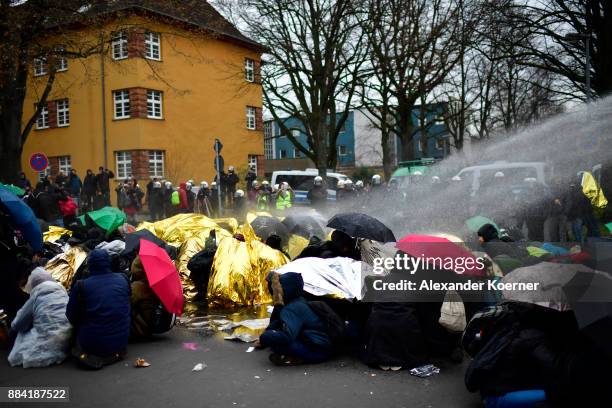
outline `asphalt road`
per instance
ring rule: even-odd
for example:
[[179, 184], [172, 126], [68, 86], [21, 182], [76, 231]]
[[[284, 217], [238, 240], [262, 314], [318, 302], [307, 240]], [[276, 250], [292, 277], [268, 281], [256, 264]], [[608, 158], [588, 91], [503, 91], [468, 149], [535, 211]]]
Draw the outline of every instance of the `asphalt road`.
[[[205, 336], [183, 328], [175, 328], [172, 332], [152, 342], [130, 345], [127, 359], [98, 371], [88, 371], [78, 368], [71, 359], [61, 365], [38, 369], [11, 368], [6, 361], [6, 350], [0, 351], [0, 386], [70, 386], [71, 402], [62, 404], [48, 403], [29, 404], [25, 403], [12, 404], [18, 407], [110, 407], [114, 408], [133, 407], [226, 407], [305, 408], [326, 407], [398, 407], [482, 408], [478, 395], [468, 393], [463, 383], [464, 365], [439, 362], [441, 374], [425, 379], [413, 377], [407, 371], [391, 372], [370, 369], [352, 357], [337, 358], [325, 364], [305, 366], [277, 367], [268, 361], [268, 351], [246, 352], [248, 345], [223, 340], [220, 335]], [[137, 357], [143, 358], [152, 365], [146, 368], [134, 368], [133, 363]], [[183, 347], [184, 342], [198, 343], [199, 350], [190, 350]], [[204, 363], [208, 366], [198, 373], [191, 370], [198, 363]], [[11, 405], [0, 403], [0, 407]]]

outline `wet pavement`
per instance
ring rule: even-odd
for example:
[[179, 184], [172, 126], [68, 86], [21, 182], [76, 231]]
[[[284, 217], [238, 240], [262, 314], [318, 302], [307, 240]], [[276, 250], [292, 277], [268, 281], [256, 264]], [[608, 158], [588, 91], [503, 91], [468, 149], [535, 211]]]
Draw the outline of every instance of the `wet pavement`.
[[[257, 310], [244, 310], [231, 314], [217, 312], [213, 315], [196, 314], [190, 318], [185, 318], [170, 332], [150, 342], [131, 344], [125, 360], [98, 371], [89, 371], [78, 368], [72, 359], [59, 366], [39, 369], [10, 368], [6, 361], [7, 351], [0, 351], [0, 386], [70, 386], [71, 403], [57, 404], [12, 404], [21, 407], [35, 406], [112, 407], [276, 407], [288, 408], [308, 407], [423, 407], [482, 408], [479, 396], [468, 392], [463, 383], [466, 362], [460, 365], [442, 361], [434, 361], [441, 369], [440, 374], [424, 379], [411, 376], [408, 371], [392, 372], [370, 369], [353, 356], [340, 356], [325, 364], [288, 367], [278, 367], [269, 362], [267, 350], [246, 352], [251, 344], [223, 339], [233, 332], [256, 334], [257, 330], [242, 327], [232, 328], [227, 322], [264, 318], [268, 315], [263, 307]], [[134, 368], [134, 362], [138, 357], [146, 360], [152, 366], [144, 368]], [[201, 371], [191, 371], [198, 362], [206, 367]], [[0, 403], [0, 407], [10, 405]], [[256, 325], [262, 321], [251, 322]]]

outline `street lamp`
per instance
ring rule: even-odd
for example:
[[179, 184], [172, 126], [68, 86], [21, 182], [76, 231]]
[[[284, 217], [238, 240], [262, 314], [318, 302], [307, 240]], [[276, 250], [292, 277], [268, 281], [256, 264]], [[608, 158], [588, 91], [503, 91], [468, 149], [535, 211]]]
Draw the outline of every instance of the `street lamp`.
[[587, 104], [591, 102], [591, 93], [590, 62], [590, 41], [591, 35], [588, 33], [573, 32], [565, 35], [565, 40], [570, 43], [579, 44], [583, 41], [585, 42], [585, 76], [586, 94], [586, 98]]

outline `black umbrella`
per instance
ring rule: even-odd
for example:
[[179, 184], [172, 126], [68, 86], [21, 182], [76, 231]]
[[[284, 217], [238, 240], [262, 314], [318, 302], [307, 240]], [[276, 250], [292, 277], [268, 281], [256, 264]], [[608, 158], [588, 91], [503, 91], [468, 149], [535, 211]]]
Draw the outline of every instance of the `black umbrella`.
[[276, 235], [280, 237], [283, 244], [287, 243], [289, 232], [286, 226], [282, 222], [277, 219], [273, 217], [265, 216], [258, 216], [251, 222], [251, 226], [258, 237], [266, 241], [268, 237], [272, 235]]
[[392, 231], [380, 221], [368, 215], [360, 213], [344, 213], [336, 215], [329, 220], [327, 226], [343, 232], [352, 237], [357, 238], [364, 238], [382, 242], [395, 242], [396, 240]]
[[314, 218], [308, 215], [289, 215], [282, 222], [287, 228], [290, 233], [296, 234], [308, 239], [315, 236], [322, 240], [324, 240], [326, 236], [323, 226]]
[[135, 258], [139, 251], [140, 245], [140, 239], [144, 239], [153, 243], [160, 247], [165, 249], [171, 259], [176, 259], [177, 255], [177, 251], [175, 247], [167, 244], [148, 230], [139, 230], [125, 235], [125, 241], [126, 245], [124, 250], [121, 254], [121, 256], [125, 256], [131, 258]]

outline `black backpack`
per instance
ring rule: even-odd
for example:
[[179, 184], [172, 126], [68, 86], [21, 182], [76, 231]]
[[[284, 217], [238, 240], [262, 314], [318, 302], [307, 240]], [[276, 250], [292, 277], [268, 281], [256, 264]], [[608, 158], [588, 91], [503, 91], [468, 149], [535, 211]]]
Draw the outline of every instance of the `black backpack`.
[[346, 334], [346, 328], [345, 323], [337, 313], [324, 301], [308, 301], [307, 303], [312, 310], [323, 322], [326, 329], [326, 333], [329, 337], [333, 347], [338, 348], [343, 344]]

